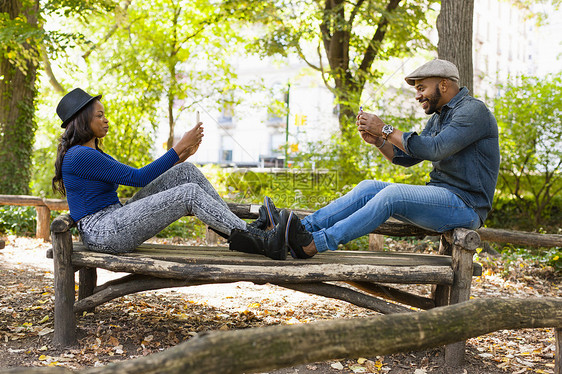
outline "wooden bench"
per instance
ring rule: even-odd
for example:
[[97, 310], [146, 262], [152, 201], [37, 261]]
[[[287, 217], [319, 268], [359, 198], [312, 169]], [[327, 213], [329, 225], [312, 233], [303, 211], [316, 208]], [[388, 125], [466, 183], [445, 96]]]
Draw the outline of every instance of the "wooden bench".
[[[413, 312], [414, 310], [401, 304], [424, 310], [469, 300], [472, 276], [481, 275], [481, 266], [472, 262], [473, 255], [480, 242], [479, 235], [473, 230], [456, 229], [441, 235], [440, 255], [387, 252], [339, 251], [320, 254], [309, 260], [274, 261], [262, 256], [230, 251], [224, 246], [191, 246], [144, 244], [131, 254], [113, 255], [87, 251], [81, 243], [73, 243], [70, 230], [75, 222], [66, 214], [56, 218], [51, 225], [53, 248], [46, 254], [54, 260], [55, 314], [53, 343], [67, 347], [76, 343], [76, 326], [75, 313], [86, 311], [117, 297], [148, 290], [216, 283], [248, 281], [258, 284], [271, 283], [290, 289], [342, 300], [383, 313]], [[396, 236], [439, 235], [395, 220], [390, 220], [378, 228], [374, 233]], [[447, 346], [445, 350], [447, 363], [453, 366], [461, 365], [464, 354], [464, 341]], [[434, 284], [432, 295], [417, 295], [392, 287], [387, 284]], [[259, 206], [229, 204], [230, 209], [241, 218], [255, 218]], [[98, 286], [96, 268], [130, 274]], [[78, 300], [75, 300], [75, 271], [79, 271]]]

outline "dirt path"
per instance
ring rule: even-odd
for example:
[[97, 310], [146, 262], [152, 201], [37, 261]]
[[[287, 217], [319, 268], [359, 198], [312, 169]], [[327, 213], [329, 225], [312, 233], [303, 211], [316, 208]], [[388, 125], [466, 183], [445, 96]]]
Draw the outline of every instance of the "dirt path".
[[[280, 324], [297, 324], [337, 318], [351, 318], [372, 315], [376, 313], [342, 302], [297, 292], [270, 285], [256, 285], [246, 282], [221, 285], [211, 285], [141, 293], [120, 298], [96, 308], [95, 314], [85, 314], [78, 317], [79, 346], [65, 350], [58, 350], [51, 346], [53, 323], [53, 278], [51, 261], [45, 258], [45, 251], [51, 246], [36, 239], [10, 237], [0, 255], [0, 367], [56, 365], [74, 369], [104, 365], [111, 362], [133, 358], [157, 352], [186, 340], [201, 331], [235, 329]], [[467, 345], [467, 364], [462, 369], [448, 370], [443, 367], [443, 354], [441, 349], [379, 357], [369, 357], [309, 364], [269, 372], [274, 374], [305, 373], [492, 373], [554, 373], [554, 340], [552, 329], [503, 331], [468, 340]], [[499, 297], [562, 296], [559, 279], [555, 279], [547, 272], [521, 260], [521, 267], [508, 279], [499, 276], [505, 270], [498, 260], [484, 263], [484, 276], [473, 279], [473, 294], [474, 298]], [[101, 282], [117, 276], [113, 273], [100, 271]]]

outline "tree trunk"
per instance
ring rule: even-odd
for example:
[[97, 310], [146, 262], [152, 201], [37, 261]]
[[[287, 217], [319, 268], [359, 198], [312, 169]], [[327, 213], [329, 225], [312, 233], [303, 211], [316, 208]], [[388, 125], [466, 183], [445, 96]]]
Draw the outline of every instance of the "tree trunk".
[[351, 68], [351, 62], [349, 54], [349, 46], [351, 37], [352, 21], [346, 18], [343, 0], [326, 0], [324, 10], [324, 21], [320, 26], [325, 52], [329, 62], [331, 74], [334, 80], [334, 86], [333, 91], [336, 96], [336, 101], [339, 105], [339, 120], [342, 137], [346, 138], [355, 133], [355, 117], [359, 108], [359, 103], [366, 79], [365, 75], [370, 73], [371, 66], [379, 53], [378, 49], [385, 37], [391, 13], [395, 11], [401, 0], [388, 0], [385, 7], [385, 13], [381, 15], [376, 31], [372, 38], [369, 46], [366, 50], [358, 70], [353, 74]]
[[[30, 172], [34, 138], [36, 127], [34, 116], [34, 103], [36, 95], [35, 83], [38, 60], [37, 44], [30, 44], [26, 42], [22, 46], [31, 56], [24, 60], [21, 56], [15, 56], [24, 65], [16, 66], [12, 58], [0, 57], [0, 110], [0, 170], [10, 178], [0, 178], [0, 194], [29, 194]], [[25, 16], [30, 25], [37, 26], [37, 18], [40, 1], [26, 2], [29, 6], [24, 8], [23, 0], [5, 0], [0, 2], [0, 13], [5, 13], [12, 19], [18, 17]], [[16, 51], [8, 49], [7, 53], [18, 53]]]
[[439, 58], [453, 62], [459, 68], [460, 80], [460, 86], [466, 86], [472, 94], [473, 92], [473, 73], [472, 50], [473, 22], [474, 0], [465, 0], [461, 1], [453, 0], [442, 0], [440, 13], [437, 19], [437, 28], [439, 37], [438, 48], [438, 54]]
[[[189, 340], [163, 352], [98, 368], [90, 368], [79, 372], [86, 374], [132, 373], [136, 374], [153, 373], [169, 374], [176, 373], [250, 373], [333, 359], [367, 357], [427, 349], [505, 329], [542, 328], [562, 325], [562, 302], [559, 298], [503, 299], [494, 298], [469, 301], [461, 304], [433, 309], [427, 312], [394, 314], [360, 319], [345, 319], [290, 326], [276, 326], [221, 332], [201, 333]], [[46, 372], [55, 372], [56, 368], [44, 368]]]

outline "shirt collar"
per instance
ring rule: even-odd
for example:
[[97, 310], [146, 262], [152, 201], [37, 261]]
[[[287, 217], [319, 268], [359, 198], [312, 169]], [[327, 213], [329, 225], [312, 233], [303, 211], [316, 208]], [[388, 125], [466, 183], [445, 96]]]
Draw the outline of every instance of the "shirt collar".
[[445, 107], [452, 108], [462, 100], [463, 98], [469, 94], [467, 87], [463, 86], [455, 96], [446, 104], [442, 106], [441, 113]]

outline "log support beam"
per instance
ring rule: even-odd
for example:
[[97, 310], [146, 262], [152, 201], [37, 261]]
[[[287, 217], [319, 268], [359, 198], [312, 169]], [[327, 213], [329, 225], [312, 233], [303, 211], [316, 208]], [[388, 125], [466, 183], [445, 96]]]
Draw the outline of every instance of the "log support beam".
[[[459, 228], [441, 235], [448, 244], [452, 253], [452, 266], [454, 274], [454, 279], [449, 291], [449, 305], [462, 303], [468, 301], [470, 297], [471, 284], [473, 271], [473, 256], [477, 247], [480, 243], [480, 239], [478, 235], [475, 231]], [[445, 361], [448, 366], [455, 367], [463, 366], [464, 360], [466, 341], [459, 341], [445, 346]]]
[[53, 344], [61, 346], [73, 346], [76, 342], [76, 322], [73, 308], [75, 300], [75, 281], [74, 270], [71, 259], [72, 253], [72, 237], [70, 231], [53, 235], [54, 278], [55, 303], [54, 320], [54, 329]]
[[562, 326], [557, 327], [559, 328], [554, 329], [554, 344], [556, 344], [556, 351], [554, 355], [554, 374], [562, 374]]

